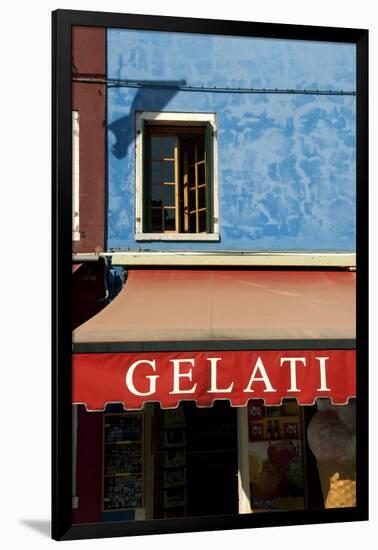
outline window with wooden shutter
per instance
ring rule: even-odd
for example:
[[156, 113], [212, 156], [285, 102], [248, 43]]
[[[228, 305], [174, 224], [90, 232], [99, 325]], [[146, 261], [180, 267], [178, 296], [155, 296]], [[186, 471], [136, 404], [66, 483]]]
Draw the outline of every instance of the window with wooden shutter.
[[[170, 121], [160, 125], [154, 116], [149, 117], [147, 112], [145, 118], [137, 119], [139, 142], [137, 136], [137, 180], [141, 180], [141, 188], [137, 189], [136, 216], [137, 240], [219, 240], [218, 224], [214, 224], [214, 211], [218, 204], [213, 182], [214, 176], [214, 124], [206, 119], [215, 115], [204, 115], [203, 124], [196, 120], [192, 125], [188, 120], [181, 124], [179, 119], [176, 123]], [[166, 116], [165, 112], [153, 115]], [[142, 227], [142, 233], [138, 228]]]
[[209, 194], [209, 182], [208, 173], [211, 169], [208, 165], [209, 154], [205, 151], [206, 127], [187, 127], [179, 128], [159, 127], [155, 126], [147, 129], [147, 153], [148, 157], [146, 173], [145, 194], [149, 202], [149, 227], [147, 231], [154, 233], [209, 233], [210, 221], [210, 208], [211, 198]]

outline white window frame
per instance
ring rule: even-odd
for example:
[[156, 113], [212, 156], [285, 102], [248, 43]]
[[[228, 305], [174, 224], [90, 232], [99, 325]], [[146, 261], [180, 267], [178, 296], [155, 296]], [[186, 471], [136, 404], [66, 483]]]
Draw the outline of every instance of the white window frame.
[[79, 141], [80, 137], [79, 128], [79, 111], [72, 111], [72, 241], [80, 241], [79, 211], [79, 189], [80, 175], [79, 170], [80, 166], [79, 161]]
[[[143, 111], [136, 113], [136, 170], [135, 217], [135, 237], [136, 241], [220, 241], [219, 224], [218, 167], [218, 155], [217, 132], [216, 117], [215, 113], [188, 113]], [[143, 131], [145, 121], [151, 124], [162, 125], [199, 126], [205, 123], [210, 123], [213, 129], [212, 152], [212, 199], [213, 233], [149, 233], [143, 232]]]
[[247, 513], [251, 513], [250, 486], [249, 463], [249, 448], [248, 425], [248, 406], [243, 407], [238, 407], [237, 412], [237, 437], [238, 459], [238, 487], [239, 507], [238, 505], [239, 514]]

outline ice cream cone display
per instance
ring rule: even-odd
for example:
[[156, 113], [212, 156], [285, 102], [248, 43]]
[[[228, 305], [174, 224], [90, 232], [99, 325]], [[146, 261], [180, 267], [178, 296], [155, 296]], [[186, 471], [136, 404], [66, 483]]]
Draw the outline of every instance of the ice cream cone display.
[[341, 479], [339, 473], [335, 473], [330, 480], [330, 489], [327, 496], [325, 503], [325, 508], [331, 508], [352, 507], [356, 506], [356, 481], [349, 479]]
[[355, 459], [355, 403], [352, 402], [344, 406], [335, 406], [330, 404], [328, 400], [322, 400], [317, 404], [319, 409], [310, 422], [307, 432], [309, 446], [316, 458], [323, 496], [325, 508], [351, 507], [356, 506], [356, 487], [355, 474], [356, 470]]
[[[331, 493], [335, 493], [337, 485], [335, 481], [343, 482], [341, 487], [348, 484], [355, 487], [355, 472], [356, 468], [354, 460], [340, 462], [332, 461], [317, 461], [318, 472], [321, 485], [324, 503], [326, 503]], [[331, 502], [336, 502], [332, 497]], [[334, 507], [329, 505], [328, 504], [327, 508]]]

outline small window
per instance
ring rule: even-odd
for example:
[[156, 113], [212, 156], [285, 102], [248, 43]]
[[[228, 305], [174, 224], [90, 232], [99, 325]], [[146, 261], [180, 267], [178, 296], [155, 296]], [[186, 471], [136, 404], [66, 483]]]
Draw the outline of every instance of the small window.
[[[138, 131], [137, 140], [137, 207], [136, 226], [137, 240], [219, 240], [216, 190], [214, 174], [215, 169], [214, 154], [216, 133], [214, 115], [204, 115], [202, 120], [166, 120], [161, 122], [155, 118], [147, 117], [152, 113], [141, 113], [137, 122]], [[167, 117], [167, 112], [159, 115]]]

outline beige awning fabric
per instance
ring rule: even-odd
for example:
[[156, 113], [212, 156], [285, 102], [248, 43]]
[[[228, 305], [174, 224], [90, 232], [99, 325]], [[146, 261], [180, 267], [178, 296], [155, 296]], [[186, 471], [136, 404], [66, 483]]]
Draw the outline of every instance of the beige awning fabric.
[[144, 342], [184, 342], [220, 340], [355, 340], [355, 273], [338, 271], [276, 271], [254, 270], [136, 269], [129, 271], [127, 281], [121, 292], [106, 308], [74, 331], [73, 336], [74, 347], [82, 344]]
[[84, 264], [82, 263], [75, 263], [73, 264], [72, 265], [72, 275]]

